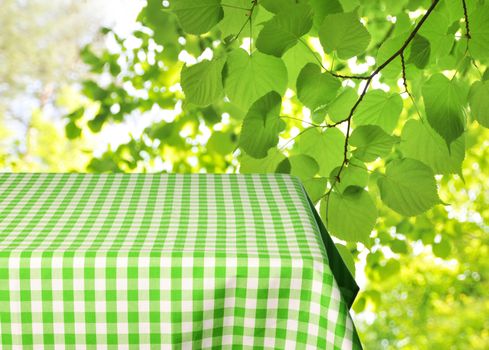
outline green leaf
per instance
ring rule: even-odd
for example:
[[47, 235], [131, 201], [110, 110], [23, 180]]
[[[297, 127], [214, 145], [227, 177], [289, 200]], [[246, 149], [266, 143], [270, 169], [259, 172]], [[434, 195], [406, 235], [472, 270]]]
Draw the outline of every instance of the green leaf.
[[107, 119], [107, 115], [105, 111], [102, 110], [92, 119], [87, 122], [88, 127], [89, 127], [92, 132], [97, 133], [101, 131], [103, 125]]
[[360, 5], [360, 1], [358, 0], [339, 0], [340, 3], [345, 11], [351, 11], [358, 7]]
[[[219, 22], [218, 27], [221, 32], [221, 38], [225, 38], [230, 36], [234, 38], [242, 27], [244, 23], [248, 21], [249, 17], [249, 11], [243, 9], [250, 9], [252, 4], [250, 0], [234, 0], [231, 2], [224, 2], [230, 4], [237, 7], [223, 6], [224, 11], [224, 15], [223, 19]], [[253, 13], [253, 24], [257, 14], [256, 9]]]
[[340, 174], [340, 180], [337, 179], [340, 167], [334, 168], [330, 175], [330, 182], [335, 184], [335, 190], [336, 190], [342, 193], [350, 186], [364, 187], [368, 185], [369, 176], [368, 171], [364, 163], [353, 157], [352, 156], [346, 166], [344, 166]]
[[365, 296], [365, 293], [363, 293], [356, 297], [356, 298], [353, 305], [352, 304], [352, 309], [353, 309], [355, 313], [360, 313], [364, 311], [367, 305], [367, 300]]
[[319, 166], [315, 159], [307, 155], [301, 154], [297, 154], [299, 155], [294, 155], [288, 158], [290, 165], [290, 174], [299, 177], [301, 180], [305, 180], [311, 178], [317, 174], [319, 170]]
[[171, 8], [179, 20], [181, 26], [186, 33], [193, 34], [202, 34], [207, 32], [223, 18], [224, 12], [220, 0], [201, 0], [197, 1], [193, 0], [173, 0], [171, 3], [172, 7]]
[[181, 86], [185, 94], [187, 101], [199, 106], [206, 106], [214, 102], [223, 95], [222, 72], [225, 62], [225, 58], [219, 58], [211, 61], [205, 60], [189, 67], [185, 66], [182, 68], [181, 75]]
[[312, 177], [314, 178], [307, 179], [302, 181], [304, 187], [308, 195], [313, 203], [315, 203], [321, 199], [325, 192], [327, 184], [327, 178], [321, 177]]
[[74, 121], [79, 119], [84, 115], [85, 109], [84, 107], [80, 107], [78, 108], [66, 116], [70, 121]]
[[108, 95], [108, 91], [102, 88], [95, 82], [91, 80], [87, 80], [82, 82], [82, 93], [87, 97], [93, 100], [96, 100], [100, 101], [104, 100], [107, 96]]
[[262, 158], [266, 157], [269, 149], [277, 145], [279, 139], [278, 134], [283, 129], [284, 123], [279, 116], [281, 105], [281, 96], [277, 93], [272, 91], [257, 100], [251, 107], [244, 119], [242, 126], [239, 144], [242, 149], [248, 154], [256, 158]]
[[82, 130], [78, 127], [74, 121], [70, 121], [70, 122], [66, 124], [65, 129], [65, 133], [67, 138], [70, 139], [74, 139], [80, 137], [81, 135]]
[[379, 157], [384, 157], [389, 154], [393, 146], [397, 142], [397, 138], [386, 133], [379, 127], [374, 125], [364, 125], [356, 128], [352, 133], [349, 140], [349, 145], [356, 147], [352, 154], [359, 159], [366, 162], [371, 162], [375, 160]]
[[322, 0], [309, 0], [310, 5], [313, 10], [314, 17], [313, 20], [314, 27], [317, 28], [322, 24], [326, 15], [332, 14], [339, 13], [343, 12], [343, 9], [341, 5], [338, 0], [330, 0], [326, 1]]
[[429, 40], [430, 44], [431, 59], [434, 60], [445, 56], [449, 54], [455, 39], [455, 35], [449, 32], [448, 28], [451, 24], [447, 15], [441, 12], [434, 11], [428, 18], [421, 28], [419, 34]]
[[207, 143], [206, 147], [209, 152], [216, 153], [224, 156], [232, 153], [236, 146], [236, 142], [232, 139], [236, 136], [232, 133], [228, 132], [214, 131], [211, 135]]
[[449, 257], [451, 252], [451, 246], [450, 242], [446, 239], [442, 239], [441, 241], [432, 245], [432, 250], [434, 255], [440, 258], [445, 259]]
[[352, 275], [353, 276], [355, 276], [355, 264], [353, 256], [348, 248], [344, 245], [338, 243], [334, 243], [343, 261]]
[[389, 278], [399, 274], [400, 267], [400, 263], [398, 260], [392, 259], [388, 259], [382, 267], [382, 264], [378, 270], [378, 273], [380, 277], [381, 280], [385, 280]]
[[240, 157], [239, 161], [240, 165], [239, 172], [244, 174], [247, 173], [274, 173], [277, 167], [285, 158], [285, 156], [275, 148], [271, 148], [268, 152], [265, 158], [258, 159], [254, 158], [244, 152]]
[[345, 138], [342, 132], [336, 128], [330, 128], [323, 132], [318, 131], [316, 128], [310, 128], [299, 137], [298, 142], [298, 148], [299, 152], [310, 156], [316, 160], [320, 168], [318, 174], [323, 177], [328, 177], [333, 169], [338, 166], [343, 162], [343, 149]]
[[411, 45], [411, 50], [409, 58], [407, 61], [408, 63], [412, 63], [418, 68], [422, 69], [427, 65], [429, 61], [431, 48], [430, 43], [426, 38], [418, 34], [413, 38]]
[[295, 4], [296, 0], [260, 0], [259, 3], [262, 6], [268, 11], [272, 12], [273, 13], [278, 13], [285, 7]]
[[469, 94], [469, 103], [473, 118], [479, 122], [479, 124], [489, 129], [489, 81], [487, 80], [485, 81], [476, 81], [471, 87]]
[[303, 45], [296, 45], [290, 49], [283, 55], [282, 59], [287, 67], [288, 77], [288, 84], [289, 88], [294, 89], [296, 88], [296, 82], [299, 74], [302, 69], [307, 63], [311, 63], [315, 62], [314, 56], [308, 48]]
[[313, 177], [319, 172], [319, 166], [315, 159], [309, 156], [302, 154], [297, 154], [283, 160], [277, 167], [277, 172], [289, 173], [292, 175], [299, 177], [308, 195], [313, 202], [314, 203], [318, 201], [325, 192], [327, 183], [327, 178], [319, 177]]
[[314, 110], [319, 107], [328, 103], [335, 98], [338, 90], [341, 86], [341, 82], [336, 78], [327, 73], [321, 73], [321, 68], [317, 65], [309, 62], [301, 71], [297, 80], [297, 95], [299, 99], [304, 105], [312, 110]]
[[329, 198], [325, 198], [321, 203], [321, 212], [329, 230], [336, 237], [347, 241], [367, 243], [371, 232], [374, 228], [377, 217], [377, 210], [374, 202], [368, 192], [359, 187], [350, 186], [342, 193], [334, 191], [330, 193]]
[[353, 116], [353, 119], [356, 125], [376, 125], [382, 128], [388, 134], [392, 133], [396, 126], [403, 107], [402, 99], [399, 95], [394, 93], [392, 94], [385, 92], [382, 90], [373, 90], [368, 92], [367, 92], [363, 100], [359, 105]]
[[461, 173], [461, 168], [465, 153], [465, 139], [464, 135], [461, 136], [452, 143], [450, 153], [444, 140], [426, 123], [416, 120], [408, 120], [403, 128], [401, 138], [400, 149], [404, 156], [410, 158], [418, 160], [431, 167], [435, 174]]
[[478, 8], [469, 14], [470, 28], [471, 38], [468, 43], [469, 45], [470, 55], [474, 58], [480, 60], [486, 60], [489, 56], [489, 3], [486, 2], [486, 4]]
[[328, 53], [336, 52], [339, 58], [343, 59], [347, 59], [360, 54], [365, 51], [370, 41], [371, 37], [368, 31], [361, 23], [358, 18], [356, 11], [345, 13], [339, 13], [328, 15], [324, 18], [323, 22], [319, 30], [319, 38], [322, 46], [325, 52]]
[[298, 40], [312, 28], [312, 12], [310, 7], [306, 4], [294, 4], [284, 8], [269, 21], [265, 23], [257, 38], [256, 43], [257, 49], [264, 53], [280, 57], [290, 48], [297, 44]]
[[177, 41], [179, 36], [178, 29], [178, 20], [171, 12], [163, 10], [162, 1], [158, 0], [148, 0], [145, 8], [141, 11], [139, 20], [146, 26], [153, 30], [153, 37], [156, 43], [164, 46], [166, 51], [168, 46], [172, 45]]
[[408, 246], [405, 240], [402, 240], [396, 239], [390, 242], [389, 241], [389, 246], [394, 253], [401, 254], [407, 254], [408, 252]]
[[[445, 13], [448, 18], [450, 22], [457, 21], [457, 25], [459, 21], [463, 16], [463, 7], [460, 0], [446, 0], [444, 1], [440, 1], [436, 8], [436, 11]], [[470, 2], [466, 2], [469, 3], [467, 9], [470, 13], [471, 7]], [[476, 2], [472, 2], [475, 4]]]
[[427, 119], [434, 130], [444, 139], [448, 146], [464, 132], [465, 119], [463, 113], [463, 105], [466, 100], [467, 95], [456, 80], [450, 80], [442, 74], [436, 74], [423, 84], [422, 91]]
[[166, 123], [168, 122], [163, 121], [162, 122], [153, 124], [149, 127], [146, 130], [146, 132], [150, 138], [154, 139], [158, 139], [158, 140], [167, 142], [166, 139], [170, 138], [172, 134], [173, 133], [174, 133], [176, 128], [177, 128], [174, 122]]
[[258, 52], [254, 52], [250, 57], [243, 49], [235, 49], [229, 56], [227, 62], [227, 76], [225, 80], [225, 91], [231, 102], [246, 110], [254, 102], [259, 98], [271, 91], [275, 91], [282, 95], [285, 91], [287, 84], [287, 70], [283, 61], [279, 58]]
[[[384, 41], [377, 52], [376, 61], [378, 65], [382, 64], [388, 60], [405, 42], [410, 32], [403, 32], [393, 36]], [[388, 78], [392, 79], [396, 78], [400, 75], [401, 71], [401, 60], [398, 55], [394, 60], [390, 61], [386, 67], [382, 70], [381, 74], [383, 78]], [[396, 23], [396, 28], [398, 24], [400, 25], [401, 23]]]
[[333, 122], [338, 122], [344, 120], [348, 117], [351, 110], [358, 98], [358, 94], [357, 94], [356, 90], [350, 87], [346, 87], [331, 103], [328, 107], [328, 115]]
[[410, 158], [404, 158], [406, 159], [394, 160], [387, 164], [385, 176], [378, 178], [378, 184], [382, 201], [390, 208], [402, 215], [409, 216], [418, 215], [426, 211], [436, 204], [440, 203], [437, 192], [436, 183], [433, 172], [428, 166], [421, 162]]
[[276, 169], [275, 172], [278, 173], [290, 174], [291, 170], [291, 164], [289, 160], [289, 158], [285, 158], [278, 164]]

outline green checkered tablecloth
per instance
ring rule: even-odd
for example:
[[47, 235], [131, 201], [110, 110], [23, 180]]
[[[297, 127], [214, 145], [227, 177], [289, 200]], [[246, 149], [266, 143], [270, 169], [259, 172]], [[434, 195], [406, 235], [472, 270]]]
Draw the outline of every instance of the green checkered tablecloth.
[[360, 349], [361, 345], [349, 314], [349, 309], [358, 289], [339, 256], [298, 179], [284, 174], [239, 175], [173, 174], [5, 174], [0, 174], [0, 342], [2, 349], [21, 348], [77, 348], [253, 349]]

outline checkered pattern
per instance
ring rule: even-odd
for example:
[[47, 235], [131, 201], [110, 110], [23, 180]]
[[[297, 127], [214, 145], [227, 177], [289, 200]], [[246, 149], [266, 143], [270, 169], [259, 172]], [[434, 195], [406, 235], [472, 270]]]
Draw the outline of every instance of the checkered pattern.
[[247, 349], [361, 349], [350, 315], [347, 304], [333, 275], [315, 217], [299, 179], [281, 174], [260, 175], [94, 174], [0, 174], [0, 343], [3, 349], [18, 348], [108, 348], [229, 349], [237, 347]]

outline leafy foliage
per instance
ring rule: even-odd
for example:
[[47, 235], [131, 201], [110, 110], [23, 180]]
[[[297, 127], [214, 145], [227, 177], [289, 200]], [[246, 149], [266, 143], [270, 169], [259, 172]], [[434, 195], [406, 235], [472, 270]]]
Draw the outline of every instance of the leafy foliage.
[[[126, 62], [123, 66], [108, 53], [101, 59], [87, 47], [83, 52], [84, 61], [97, 73], [108, 71], [115, 81], [103, 86], [91, 79], [83, 83], [85, 96], [100, 103], [98, 113], [86, 124], [94, 132], [99, 132], [108, 121], [119, 121], [135, 110], [145, 112], [153, 108], [172, 109], [182, 97], [177, 82], [185, 95], [181, 114], [171, 122], [161, 122], [147, 129], [145, 137], [159, 142], [155, 154], [164, 154], [167, 147], [191, 149], [192, 145], [180, 135], [180, 129], [192, 130], [195, 138], [200, 132], [202, 124], [210, 127], [221, 122], [224, 114], [229, 120], [224, 129], [213, 130], [207, 143], [209, 167], [219, 156], [229, 166], [236, 160], [231, 154], [239, 147], [241, 154], [238, 158], [243, 172], [286, 172], [300, 177], [311, 198], [329, 208], [323, 219], [334, 235], [348, 242], [367, 242], [376, 221], [380, 200], [388, 207], [405, 216], [419, 215], [440, 203], [434, 174], [461, 174], [466, 144], [464, 135], [472, 120], [487, 127], [487, 83], [480, 70], [489, 58], [487, 47], [487, 4], [483, 1], [468, 4], [437, 0], [430, 3], [407, 1], [397, 3], [365, 1], [360, 7], [355, 1], [267, 1], [174, 0], [162, 5], [158, 0], [150, 0], [138, 19], [151, 31], [139, 30], [134, 34], [142, 44], [132, 52], [124, 48], [121, 55]], [[66, 127], [67, 137], [80, 137], [80, 118], [72, 113]], [[117, 83], [120, 79], [130, 83], [137, 89], [148, 91], [148, 95], [129, 93]], [[196, 59], [182, 66], [178, 57], [184, 51]], [[367, 73], [355, 74], [355, 64], [367, 65]], [[403, 12], [424, 9], [417, 18], [411, 18]], [[149, 147], [142, 137], [135, 140], [141, 150]], [[386, 13], [396, 18], [395, 24], [384, 21]], [[154, 62], [147, 61], [141, 51], [154, 55]], [[109, 33], [124, 47], [123, 39]], [[113, 113], [113, 103], [119, 104], [118, 112]], [[389, 13], [378, 11], [383, 5]], [[155, 49], [152, 39], [160, 46]]]
[[324, 18], [319, 31], [319, 38], [326, 54], [335, 52], [340, 59], [347, 59], [356, 56], [364, 52], [370, 41], [370, 34], [360, 22], [355, 11], [354, 12], [342, 13], [337, 13], [329, 15]]
[[354, 186], [348, 186], [343, 193], [333, 192], [329, 201], [324, 201], [323, 217], [327, 220], [328, 226], [333, 234], [342, 239], [349, 241], [367, 242], [371, 231], [374, 227], [377, 216], [375, 204], [367, 191], [360, 187]]
[[280, 95], [276, 92], [272, 91], [258, 99], [253, 103], [244, 119], [239, 143], [242, 149], [248, 154], [256, 158], [262, 158], [266, 157], [268, 150], [278, 144], [278, 135], [283, 127], [283, 122], [279, 117], [281, 101]]
[[396, 128], [399, 117], [403, 107], [403, 102], [399, 94], [390, 94], [380, 90], [373, 90], [366, 93], [364, 99], [357, 109], [353, 119], [357, 125], [377, 125], [382, 128], [386, 132], [390, 134]]
[[422, 162], [431, 167], [435, 174], [446, 174], [455, 173], [460, 174], [465, 152], [465, 135], [461, 136], [452, 143], [449, 150], [443, 139], [425, 122], [417, 120], [408, 120], [402, 131], [400, 149], [405, 156]]
[[345, 138], [343, 134], [338, 129], [334, 128], [329, 129], [323, 132], [319, 131], [315, 128], [310, 128], [300, 136], [297, 142], [297, 151], [310, 156], [316, 160], [319, 165], [319, 169], [318, 174], [324, 177], [328, 177], [333, 169], [341, 165], [343, 157], [341, 146], [344, 142]]
[[223, 93], [222, 77], [221, 73], [225, 62], [223, 58], [210, 61], [206, 60], [189, 67], [183, 67], [181, 74], [181, 85], [188, 101], [197, 105], [206, 106], [216, 101]]
[[235, 49], [229, 56], [227, 63], [227, 75], [225, 79], [225, 90], [230, 100], [238, 106], [246, 110], [252, 103], [265, 94], [271, 91], [275, 91], [282, 95], [285, 91], [287, 83], [287, 70], [282, 60], [278, 58], [258, 52], [249, 55], [242, 49]]
[[279, 57], [283, 55], [285, 51], [297, 44], [298, 40], [312, 28], [312, 12], [310, 7], [306, 4], [293, 4], [283, 8], [269, 21], [265, 23], [256, 40], [257, 49], [264, 53]]
[[385, 176], [379, 178], [378, 183], [379, 188], [382, 199], [388, 206], [402, 215], [411, 216], [418, 215], [429, 209], [439, 202], [436, 185], [432, 170], [427, 166], [420, 162], [409, 158], [391, 161], [387, 166]]
[[489, 128], [489, 83], [486, 79], [486, 81], [477, 81], [471, 86], [469, 101], [472, 113], [473, 118], [479, 122], [483, 126]]
[[423, 95], [427, 117], [428, 121], [435, 131], [443, 137], [449, 147], [454, 140], [461, 136], [464, 130], [464, 125], [463, 104], [467, 99], [466, 94], [461, 86], [455, 81], [450, 80], [442, 74], [435, 74], [423, 85]]
[[421, 35], [416, 35], [413, 39], [410, 55], [407, 63], [412, 63], [418, 68], [422, 69], [428, 64], [431, 52], [431, 48], [430, 41]]
[[187, 33], [196, 34], [202, 34], [207, 32], [223, 18], [224, 13], [223, 9], [220, 5], [221, 0], [202, 0], [197, 2], [193, 0], [174, 0], [172, 3], [172, 10], [177, 16], [182, 27]]
[[470, 15], [470, 21], [472, 24], [470, 32], [471, 38], [469, 42], [469, 47], [471, 55], [476, 59], [486, 61], [489, 50], [489, 3], [484, 4], [474, 8]]
[[316, 110], [318, 107], [325, 106], [335, 98], [337, 92], [341, 85], [340, 81], [336, 78], [326, 73], [321, 73], [321, 68], [317, 65], [312, 63], [308, 63], [301, 70], [297, 79], [297, 97], [304, 105], [312, 110]]
[[356, 158], [366, 162], [370, 162], [374, 161], [379, 157], [384, 157], [389, 154], [393, 146], [397, 142], [397, 138], [386, 133], [379, 127], [375, 125], [361, 125], [352, 132], [350, 139], [350, 145], [357, 148], [353, 152], [353, 154]]

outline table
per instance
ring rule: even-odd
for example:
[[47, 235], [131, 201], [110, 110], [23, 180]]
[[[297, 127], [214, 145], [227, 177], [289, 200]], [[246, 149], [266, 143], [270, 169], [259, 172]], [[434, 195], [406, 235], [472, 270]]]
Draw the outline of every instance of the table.
[[0, 332], [2, 348], [81, 348], [249, 349], [362, 349], [348, 310], [359, 289], [345, 266], [298, 179], [286, 174], [217, 175], [205, 174], [16, 174], [2, 173], [0, 177]]

